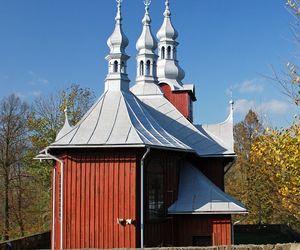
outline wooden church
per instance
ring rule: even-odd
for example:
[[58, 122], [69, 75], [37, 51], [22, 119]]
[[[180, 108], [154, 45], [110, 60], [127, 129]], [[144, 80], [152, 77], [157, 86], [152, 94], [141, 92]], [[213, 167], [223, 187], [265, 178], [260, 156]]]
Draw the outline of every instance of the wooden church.
[[67, 117], [64, 125], [57, 135], [56, 140], [39, 154], [38, 159], [53, 159], [56, 163], [53, 169], [53, 208], [52, 249], [109, 248], [132, 248], [162, 246], [199, 246], [231, 244], [231, 214], [245, 213], [246, 209], [241, 203], [224, 193], [224, 173], [233, 161], [235, 156], [233, 149], [233, 116], [232, 104], [229, 116], [223, 123], [210, 125], [197, 125], [193, 123], [193, 103], [196, 99], [194, 85], [181, 83], [185, 75], [178, 63], [176, 38], [178, 34], [171, 22], [171, 14], [168, 0], [166, 0], [163, 23], [157, 34], [157, 40], [153, 37], [150, 26], [149, 1], [145, 1], [145, 12], [142, 33], [136, 44], [137, 52], [137, 74], [135, 84], [130, 88], [130, 81], [126, 72], [128, 56], [125, 51], [129, 42], [122, 29], [121, 1], [117, 0], [117, 12], [114, 31], [107, 41], [110, 51], [106, 58], [108, 62], [108, 70], [103, 94], [75, 126], [70, 126]]

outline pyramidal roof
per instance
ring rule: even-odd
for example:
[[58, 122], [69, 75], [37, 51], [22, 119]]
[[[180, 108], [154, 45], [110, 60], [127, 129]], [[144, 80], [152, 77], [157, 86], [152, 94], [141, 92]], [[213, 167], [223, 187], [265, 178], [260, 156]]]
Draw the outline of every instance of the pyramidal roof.
[[128, 147], [132, 146], [137, 147], [143, 146], [161, 147], [186, 151], [194, 151], [189, 147], [163, 129], [157, 121], [152, 117], [144, 106], [132, 93], [120, 91], [108, 91], [104, 93], [85, 115], [76, 126], [66, 131], [65, 134], [59, 133], [55, 142], [50, 145], [50, 148], [83, 147]]

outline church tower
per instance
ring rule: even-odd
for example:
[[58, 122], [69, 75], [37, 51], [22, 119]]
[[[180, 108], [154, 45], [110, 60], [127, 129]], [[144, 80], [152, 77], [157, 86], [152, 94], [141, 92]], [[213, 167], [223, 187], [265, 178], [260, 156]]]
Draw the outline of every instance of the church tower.
[[158, 50], [159, 58], [157, 64], [157, 73], [159, 84], [165, 96], [185, 117], [191, 121], [193, 120], [193, 114], [192, 103], [196, 100], [195, 95], [194, 84], [183, 84], [182, 81], [184, 78], [185, 74], [182, 68], [179, 66], [177, 58], [177, 50], [178, 42], [176, 41], [178, 34], [171, 21], [171, 13], [169, 5], [169, 0], [166, 0], [165, 3], [164, 20], [162, 25], [157, 34], [158, 41]]
[[137, 57], [137, 74], [136, 83], [157, 83], [156, 69], [157, 57], [158, 57], [155, 53], [157, 46], [157, 42], [153, 35], [151, 31], [151, 19], [149, 13], [149, 6], [151, 2], [150, 0], [145, 0], [145, 12], [144, 17], [142, 21], [143, 25], [143, 29], [141, 34], [136, 44], [136, 48], [138, 52]]
[[127, 61], [130, 57], [126, 54], [125, 49], [129, 43], [128, 39], [124, 33], [122, 29], [121, 3], [121, 0], [117, 0], [117, 13], [115, 19], [116, 23], [115, 24], [115, 28], [113, 32], [107, 41], [107, 44], [110, 49], [110, 53], [105, 57], [108, 62], [108, 72], [107, 76], [105, 80], [105, 91], [110, 90], [114, 90], [129, 91], [129, 83], [130, 81], [126, 72], [127, 68]]

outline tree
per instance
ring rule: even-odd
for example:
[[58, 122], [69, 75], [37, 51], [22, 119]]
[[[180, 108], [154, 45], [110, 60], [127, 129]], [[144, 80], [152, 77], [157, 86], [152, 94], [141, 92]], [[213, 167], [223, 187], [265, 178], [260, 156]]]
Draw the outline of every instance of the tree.
[[267, 129], [252, 146], [250, 151], [252, 151], [251, 162], [259, 167], [258, 174], [264, 177], [273, 184], [273, 188], [278, 201], [287, 218], [287, 223], [295, 227], [300, 232], [300, 118], [296, 117], [297, 120], [289, 127], [285, 129]]
[[[28, 113], [29, 109], [27, 104], [21, 101], [20, 98], [14, 95], [11, 95], [0, 102], [0, 175], [3, 192], [2, 202], [4, 211], [3, 216], [4, 225], [3, 226], [3, 236], [4, 240], [10, 239], [9, 238], [12, 220], [12, 207], [14, 203], [13, 200], [14, 190], [15, 192], [14, 186], [21, 184], [23, 171], [21, 164], [27, 148], [29, 146], [27, 142], [28, 133], [27, 124]], [[18, 206], [18, 211], [22, 211], [22, 198], [21, 189], [19, 189], [16, 197]], [[23, 231], [23, 221], [22, 216], [18, 216], [18, 222], [19, 226]]]
[[51, 198], [51, 174], [52, 166], [45, 162], [41, 163], [33, 159], [40, 151], [55, 141], [56, 134], [63, 126], [65, 118], [63, 109], [68, 108], [68, 114], [70, 122], [73, 125], [77, 123], [92, 105], [95, 99], [93, 91], [87, 88], [82, 88], [77, 84], [73, 84], [71, 87], [48, 96], [43, 96], [36, 99], [33, 103], [28, 121], [28, 125], [30, 132], [30, 140], [31, 148], [27, 151], [26, 158], [27, 171], [33, 178], [33, 183], [36, 194], [34, 201], [34, 205], [31, 209], [33, 214], [31, 223], [31, 232], [35, 232], [44, 231], [49, 229], [51, 214], [50, 202]]
[[[300, 80], [299, 67], [297, 61], [296, 63], [292, 62], [288, 62], [285, 69], [283, 74], [279, 74], [273, 69], [273, 75], [271, 79], [278, 83], [281, 87], [283, 93], [289, 97], [296, 106], [300, 106]], [[291, 12], [291, 14], [295, 17], [296, 21], [291, 27], [296, 43], [299, 44], [300, 40], [300, 0], [287, 0], [287, 4], [288, 8]]]
[[251, 149], [253, 144], [258, 140], [259, 136], [263, 133], [264, 129], [260, 122], [257, 114], [252, 110], [249, 111], [242, 122], [236, 124], [234, 127], [235, 151], [237, 155], [237, 158], [234, 164], [225, 176], [226, 185], [226, 191], [243, 202], [246, 206], [249, 212], [247, 217], [243, 222], [259, 224], [271, 222], [273, 208], [272, 203], [269, 198], [269, 196], [272, 191], [271, 183], [267, 181], [263, 176], [257, 174], [257, 166], [250, 161], [252, 152]]

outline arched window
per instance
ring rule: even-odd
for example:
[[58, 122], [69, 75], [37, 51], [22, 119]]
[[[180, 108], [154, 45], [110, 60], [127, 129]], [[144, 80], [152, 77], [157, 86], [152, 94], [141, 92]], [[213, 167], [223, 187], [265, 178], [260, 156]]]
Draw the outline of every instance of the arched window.
[[161, 59], [165, 59], [165, 47], [162, 47], [161, 50]]
[[171, 59], [171, 46], [168, 46], [167, 49], [167, 59]]
[[154, 76], [156, 76], [156, 70], [157, 68], [155, 60], [153, 63], [152, 74]]
[[177, 57], [176, 53], [176, 49], [177, 48], [173, 47], [173, 59], [177, 60], [176, 59]]
[[118, 61], [114, 61], [113, 68], [113, 72], [118, 72]]
[[144, 75], [149, 76], [150, 74], [151, 63], [150, 60], [147, 60], [146, 65], [146, 74]]
[[144, 75], [144, 62], [142, 61], [140, 61], [140, 67], [139, 71], [141, 72], [139, 72], [141, 77], [142, 76]]
[[126, 70], [124, 61], [122, 61], [121, 64], [121, 73], [126, 73]]

